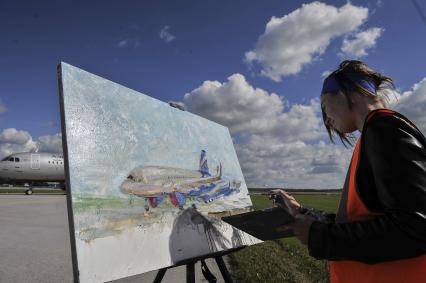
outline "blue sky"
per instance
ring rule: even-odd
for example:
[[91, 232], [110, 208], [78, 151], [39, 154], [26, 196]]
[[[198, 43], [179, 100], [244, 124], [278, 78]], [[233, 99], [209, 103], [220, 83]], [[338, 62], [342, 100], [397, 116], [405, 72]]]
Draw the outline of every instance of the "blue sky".
[[[394, 78], [400, 92], [413, 92], [412, 88], [426, 76], [425, 64], [426, 26], [412, 1], [345, 1], [324, 1], [315, 8], [314, 2], [282, 1], [62, 1], [0, 1], [0, 128], [0, 148], [3, 142], [3, 155], [18, 147], [11, 145], [11, 136], [20, 134], [21, 140], [30, 136], [33, 142], [40, 142], [39, 137], [44, 136], [45, 144], [60, 131], [56, 67], [61, 60], [164, 101], [184, 101], [185, 93], [192, 93], [191, 97], [185, 102], [193, 112], [203, 115], [203, 108], [196, 108], [201, 102], [196, 98], [197, 92], [200, 98], [205, 88], [199, 89], [205, 81], [216, 81], [220, 84], [225, 84], [230, 76], [237, 74], [242, 75], [247, 85], [264, 91], [267, 98], [276, 93], [283, 102], [283, 108], [275, 111], [286, 114], [295, 105], [315, 107], [310, 100], [318, 97], [323, 77], [323, 72], [334, 69], [342, 59], [357, 57], [379, 71]], [[327, 43], [312, 47], [311, 58], [301, 64], [296, 57], [303, 58], [304, 41], [308, 45], [316, 44], [299, 35], [303, 31], [298, 29], [283, 31], [287, 27], [310, 26], [294, 11], [308, 11], [307, 7], [320, 10], [339, 9], [346, 5], [359, 15], [359, 22], [348, 22], [348, 30], [331, 31], [333, 35], [327, 37], [327, 30], [321, 30]], [[288, 38], [299, 37], [300, 46], [296, 46], [294, 58], [301, 69], [297, 71], [278, 71], [278, 78], [260, 74], [273, 62], [274, 56], [266, 62], [259, 59], [247, 60], [247, 52], [252, 51], [258, 56], [270, 56], [269, 51], [286, 50], [293, 44], [290, 40], [278, 43], [272, 34], [268, 40], [262, 41], [266, 26], [273, 16], [282, 21], [279, 27]], [[232, 124], [228, 125], [236, 138], [240, 161], [245, 158], [239, 155], [249, 147], [249, 143], [263, 134], [266, 139], [271, 133], [261, 133], [245, 125]], [[363, 55], [342, 51], [343, 41], [347, 39], [352, 47], [357, 34], [375, 28], [378, 33]], [[297, 140], [306, 144], [324, 142], [328, 147], [328, 141], [321, 136], [314, 138], [301, 138]], [[208, 112], [203, 116], [228, 124], [216, 114]], [[278, 57], [278, 64], [286, 64], [287, 57]], [[286, 17], [291, 14], [296, 23], [288, 24]], [[426, 12], [426, 4], [418, 0], [421, 11]], [[263, 112], [270, 111], [270, 107], [264, 106]], [[16, 129], [7, 134], [4, 129]], [[336, 177], [336, 185], [340, 182], [340, 177]], [[339, 24], [333, 23], [338, 30]]]

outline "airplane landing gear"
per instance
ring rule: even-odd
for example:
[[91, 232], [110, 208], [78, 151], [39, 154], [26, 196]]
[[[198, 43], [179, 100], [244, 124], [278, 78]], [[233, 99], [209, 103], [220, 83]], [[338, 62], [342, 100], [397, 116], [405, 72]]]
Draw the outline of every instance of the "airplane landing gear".
[[33, 193], [33, 184], [31, 183], [30, 185], [29, 183], [29, 187], [25, 192], [26, 195], [32, 195]]

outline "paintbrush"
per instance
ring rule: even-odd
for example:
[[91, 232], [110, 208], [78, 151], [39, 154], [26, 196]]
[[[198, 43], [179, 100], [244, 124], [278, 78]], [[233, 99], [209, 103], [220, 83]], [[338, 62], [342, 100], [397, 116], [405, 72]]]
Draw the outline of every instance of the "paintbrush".
[[[288, 202], [289, 201], [282, 196], [276, 194], [271, 191], [267, 191], [269, 192], [249, 192], [248, 195], [258, 195], [271, 196], [269, 197], [274, 196], [272, 199], [274, 200], [274, 202], [285, 206], [287, 209], [288, 213], [291, 213], [289, 214], [294, 215], [294, 210]], [[280, 207], [282, 207], [281, 205]]]

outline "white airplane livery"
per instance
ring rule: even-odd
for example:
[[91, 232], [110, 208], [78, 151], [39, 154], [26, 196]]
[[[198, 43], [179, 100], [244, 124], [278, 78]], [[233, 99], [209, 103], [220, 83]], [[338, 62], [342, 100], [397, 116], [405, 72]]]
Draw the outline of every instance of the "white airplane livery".
[[149, 206], [145, 208], [148, 210], [150, 206], [154, 208], [157, 206], [168, 196], [173, 205], [182, 209], [186, 202], [186, 198], [198, 199], [204, 202], [211, 202], [218, 198], [227, 196], [238, 191], [240, 186], [240, 182], [233, 181], [231, 186], [231, 182], [222, 179], [222, 165], [218, 165], [216, 175], [211, 175], [208, 168], [206, 155], [206, 151], [202, 150], [201, 152], [199, 170], [192, 170], [174, 167], [156, 166], [139, 166], [131, 170], [126, 180], [120, 186], [121, 192], [127, 194], [145, 198], [149, 201]]
[[[10, 183], [27, 183], [31, 184], [37, 182], [65, 182], [64, 167], [64, 159], [62, 154], [34, 152], [24, 152], [22, 153], [15, 153], [3, 158], [0, 162], [0, 178], [1, 182]], [[31, 194], [32, 192], [31, 187], [26, 193]]]

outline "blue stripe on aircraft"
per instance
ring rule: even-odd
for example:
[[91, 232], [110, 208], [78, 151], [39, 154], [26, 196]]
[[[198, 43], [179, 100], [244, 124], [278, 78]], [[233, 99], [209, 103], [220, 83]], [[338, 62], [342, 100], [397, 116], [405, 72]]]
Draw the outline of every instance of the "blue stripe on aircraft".
[[200, 196], [201, 199], [205, 202], [213, 201], [214, 200], [222, 196], [228, 196], [234, 192], [235, 190], [230, 188], [229, 186], [228, 186], [221, 189], [217, 192], [211, 195], [208, 195], [208, 194]]
[[178, 203], [179, 206], [184, 206], [186, 202], [185, 196], [181, 193], [179, 192], [175, 192], [176, 199]]
[[158, 205], [164, 200], [164, 196], [160, 196], [162, 197], [155, 197], [154, 200], [155, 204]]

